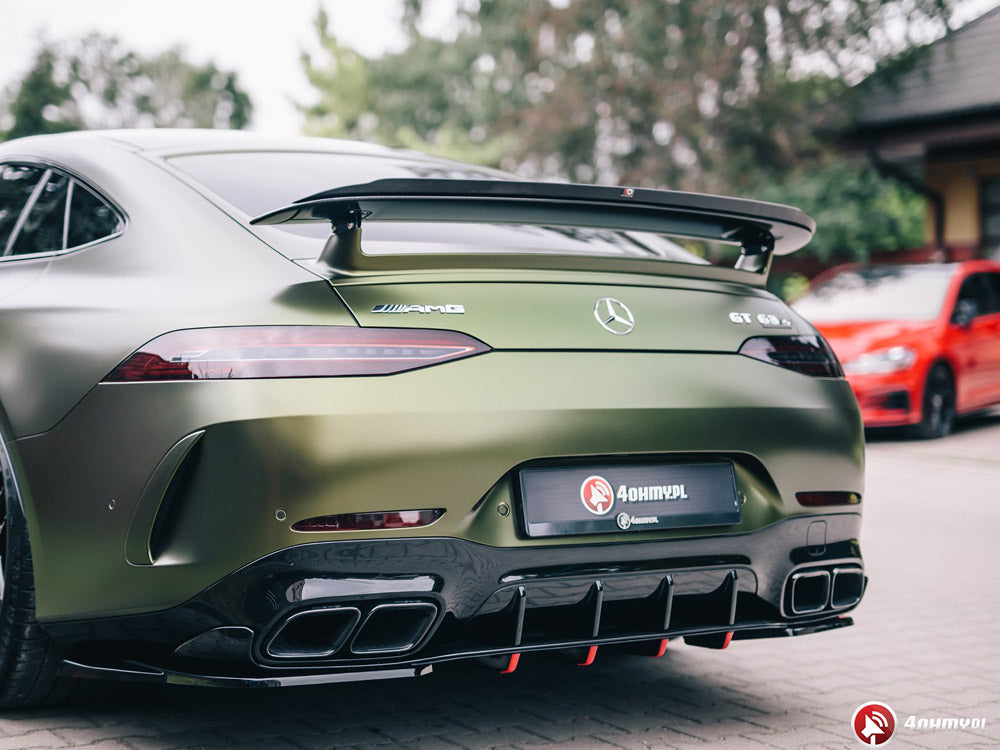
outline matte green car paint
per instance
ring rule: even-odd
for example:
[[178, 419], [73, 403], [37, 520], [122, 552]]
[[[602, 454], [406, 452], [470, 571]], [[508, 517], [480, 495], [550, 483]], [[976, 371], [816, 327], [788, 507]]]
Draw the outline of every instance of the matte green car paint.
[[[793, 498], [796, 490], [863, 490], [863, 442], [858, 411], [847, 381], [808, 377], [734, 354], [745, 337], [812, 330], [766, 292], [727, 281], [614, 273], [490, 269], [390, 274], [368, 279], [329, 280], [275, 251], [283, 230], [264, 228], [251, 232], [237, 216], [231, 220], [154, 159], [135, 158], [133, 148], [84, 137], [79, 148], [32, 138], [33, 151], [71, 171], [84, 174], [120, 207], [129, 224], [121, 236], [59, 257], [0, 261], [0, 398], [35, 555], [38, 619], [53, 620], [153, 611], [181, 603], [232, 571], [272, 551], [304, 542], [364, 537], [455, 536], [495, 546], [546, 546], [554, 540], [528, 539], [518, 528], [517, 514], [499, 515], [497, 503], [516, 504], [510, 471], [524, 461], [580, 455], [675, 457], [708, 454], [732, 456], [744, 502], [742, 524], [731, 529], [643, 532], [559, 539], [558, 544], [597, 544], [751, 532], [790, 515], [809, 515]], [[497, 350], [476, 357], [391, 377], [116, 384], [94, 384], [139, 346], [166, 331], [190, 327], [263, 324], [357, 325], [448, 328], [472, 333]], [[176, 527], [156, 561], [142, 558], [152, 516], [144, 490], [174, 445], [201, 430], [196, 468], [179, 503]], [[302, 535], [289, 528], [297, 520], [332, 512], [445, 507], [445, 517], [421, 530]], [[623, 300], [636, 316], [636, 331], [625, 337], [603, 332], [592, 314], [595, 302], [606, 295]], [[372, 305], [464, 303], [467, 314], [371, 315]], [[730, 322], [729, 311], [771, 313], [791, 319], [793, 328], [778, 331]], [[0, 147], [0, 159], [14, 161], [18, 142]]]
[[[679, 286], [669, 289], [620, 285], [612, 274], [575, 283], [539, 283], [537, 273], [534, 281], [515, 284], [498, 282], [378, 284], [337, 287], [340, 294], [362, 326], [437, 327], [461, 330], [483, 340], [496, 349], [700, 351], [735, 352], [748, 337], [768, 332], [758, 323], [735, 325], [728, 314], [738, 310], [755, 316], [764, 313], [792, 320], [781, 303], [769, 298], [689, 290]], [[616, 298], [628, 306], [635, 318], [635, 327], [629, 335], [616, 336], [601, 328], [594, 315], [595, 303], [604, 297]], [[371, 312], [377, 304], [442, 304], [463, 303], [465, 314], [422, 313], [378, 314]], [[792, 324], [781, 332], [785, 334], [812, 333]]]
[[[64, 163], [68, 172], [85, 172], [93, 183], [121, 208], [128, 221], [123, 235], [58, 257], [0, 259], [0, 341], [5, 355], [0, 366], [0, 396], [11, 424], [10, 438], [47, 431], [115, 366], [139, 346], [164, 332], [181, 328], [257, 324], [301, 324], [354, 325], [354, 318], [330, 297], [328, 287], [315, 276], [289, 262], [162, 169], [115, 146], [92, 138], [84, 140], [87, 149], [58, 149], [45, 163]], [[24, 143], [16, 141], [0, 146], [0, 160], [25, 161], [8, 151]], [[30, 138], [37, 151], [44, 152], [49, 138]]]
[[[491, 504], [476, 504], [514, 466], [537, 457], [718, 452], [756, 457], [771, 470], [770, 478], [748, 459], [739, 475], [739, 490], [747, 496], [743, 523], [725, 533], [747, 532], [789, 514], [804, 513], [793, 501], [795, 491], [828, 487], [861, 492], [861, 455], [850, 389], [841, 381], [808, 378], [739, 356], [710, 354], [514, 353], [498, 352], [392, 377], [374, 378], [100, 385], [55, 430], [19, 442], [46, 546], [37, 564], [39, 617], [58, 618], [159, 609], [184, 601], [226, 573], [269, 552], [295, 543], [372, 535], [341, 533], [303, 535], [289, 530], [292, 522], [313, 516], [363, 510], [444, 507], [447, 515], [425, 530], [380, 532], [379, 536], [454, 535], [493, 545], [546, 545], [554, 541], [521, 538], [514, 516], [500, 517]], [[176, 539], [153, 566], [128, 565], [123, 554], [138, 497], [158, 462], [178, 439], [204, 428], [199, 467], [182, 503]], [[639, 536], [624, 534], [600, 538], [560, 539], [559, 544], [628, 541]], [[645, 539], [720, 533], [716, 530], [643, 533]], [[53, 454], [69, 457], [58, 472], [44, 472]], [[120, 429], [133, 436], [123, 456]], [[279, 507], [287, 512], [284, 523], [274, 519]], [[500, 494], [511, 503], [509, 485]]]

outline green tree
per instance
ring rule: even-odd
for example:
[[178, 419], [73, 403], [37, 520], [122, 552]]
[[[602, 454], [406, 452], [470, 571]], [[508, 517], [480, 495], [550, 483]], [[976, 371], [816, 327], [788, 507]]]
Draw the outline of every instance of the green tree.
[[79, 126], [74, 122], [58, 121], [45, 117], [70, 97], [70, 86], [66, 83], [58, 83], [55, 78], [56, 57], [54, 51], [44, 46], [37, 55], [33, 66], [24, 79], [8, 107], [3, 107], [3, 99], [0, 97], [0, 115], [4, 109], [10, 109], [4, 119], [9, 120], [11, 124], [5, 134], [2, 128], [4, 122], [0, 119], [0, 136], [15, 137], [21, 135], [49, 133], [75, 129]]
[[93, 33], [71, 44], [43, 43], [36, 55], [33, 66], [19, 84], [10, 87], [0, 99], [0, 129], [4, 138], [85, 128], [177, 127], [242, 128], [249, 123], [252, 112], [252, 101], [239, 84], [235, 73], [221, 70], [212, 62], [201, 65], [187, 61], [181, 49], [174, 48], [155, 55], [144, 56], [124, 48], [116, 38]]
[[756, 187], [763, 175], [782, 174], [809, 161], [826, 147], [816, 133], [841, 125], [851, 114], [850, 86], [875, 66], [912, 47], [915, 33], [944, 28], [947, 0], [846, 0], [836, 3], [802, 0], [736, 0], [697, 2], [614, 0], [482, 0], [460, 3], [460, 30], [452, 42], [426, 37], [418, 32], [419, 1], [409, 1], [405, 20], [411, 42], [404, 51], [370, 61], [343, 47], [327, 29], [327, 19], [321, 12], [316, 22], [324, 55], [304, 58], [307, 73], [321, 96], [306, 112], [307, 129], [409, 146], [413, 137], [434, 147], [444, 141], [460, 141], [502, 164], [532, 176], [727, 191]]
[[[805, 251], [826, 265], [851, 261], [863, 262], [875, 251], [890, 251], [918, 247], [924, 244], [925, 204], [923, 197], [897, 182], [881, 177], [867, 165], [840, 161], [836, 161], [823, 165], [811, 165], [759, 186], [753, 196], [765, 200], [796, 205], [817, 221], [817, 231]], [[799, 254], [788, 259], [777, 257], [767, 286], [787, 300], [797, 297], [806, 291], [808, 280], [794, 269], [799, 259]]]
[[820, 219], [821, 231], [809, 251], [823, 257], [922, 244], [922, 199], [860, 166], [843, 165], [833, 140], [853, 118], [858, 82], [873, 69], [904, 68], [919, 43], [947, 28], [948, 0], [707, 0], [703, 2], [668, 0], [459, 0], [458, 32], [450, 41], [419, 33], [420, 0], [406, 0], [403, 22], [410, 39], [404, 51], [369, 60], [353, 51], [332, 34], [322, 10], [315, 21], [322, 52], [302, 60], [319, 97], [305, 112], [307, 130], [314, 134], [352, 137], [419, 149], [509, 169], [529, 177], [661, 187], [763, 197], [803, 205]]
[[493, 165], [515, 150], [514, 137], [488, 125], [498, 114], [489, 91], [490, 81], [470, 68], [470, 61], [475, 60], [474, 39], [466, 36], [452, 42], [421, 36], [414, 25], [417, 13], [412, 6], [405, 20], [410, 33], [410, 47], [404, 52], [371, 61], [339, 42], [328, 29], [328, 17], [321, 8], [314, 23], [323, 53], [318, 59], [303, 53], [302, 62], [308, 79], [319, 95], [315, 104], [301, 108], [306, 116], [305, 131], [312, 135], [353, 138], [420, 150], [472, 162]]
[[895, 182], [881, 178], [874, 170], [861, 164], [835, 162], [789, 174], [781, 180], [759, 186], [756, 195], [759, 199], [797, 205], [817, 221], [817, 231], [809, 247], [812, 254], [825, 262], [847, 254], [846, 260], [864, 261], [870, 251], [892, 251], [921, 245], [924, 240], [925, 218], [923, 197]]

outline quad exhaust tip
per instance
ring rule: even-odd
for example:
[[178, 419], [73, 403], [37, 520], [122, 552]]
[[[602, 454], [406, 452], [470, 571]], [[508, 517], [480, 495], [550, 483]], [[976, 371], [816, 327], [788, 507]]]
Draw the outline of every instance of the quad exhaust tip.
[[865, 586], [865, 577], [862, 569], [857, 566], [845, 566], [828, 569], [810, 569], [793, 573], [788, 580], [786, 603], [791, 615], [805, 615], [818, 613], [824, 611], [837, 611], [855, 606], [863, 597]]
[[791, 587], [791, 593], [790, 600], [792, 613], [798, 615], [815, 613], [824, 610], [828, 604], [831, 586], [831, 575], [829, 571], [823, 570], [814, 570], [792, 574], [790, 579]]
[[331, 656], [341, 649], [354, 630], [361, 617], [361, 611], [356, 607], [344, 606], [307, 610], [295, 613], [285, 620], [267, 644], [264, 651], [273, 658], [325, 658]]
[[285, 619], [266, 643], [264, 649], [265, 655], [277, 659], [327, 659], [346, 649], [352, 655], [360, 656], [404, 653], [418, 647], [437, 620], [438, 607], [430, 602], [390, 602], [375, 605], [363, 615], [360, 607], [347, 605], [315, 608], [294, 613]]
[[412, 650], [421, 642], [436, 620], [438, 610], [436, 606], [428, 602], [381, 603], [370, 610], [351, 643], [350, 650], [353, 654], [362, 655], [400, 653]]
[[843, 609], [853, 606], [859, 602], [864, 592], [865, 585], [864, 574], [860, 568], [850, 567], [848, 568], [834, 568], [832, 572], [831, 597], [831, 608], [836, 609]]

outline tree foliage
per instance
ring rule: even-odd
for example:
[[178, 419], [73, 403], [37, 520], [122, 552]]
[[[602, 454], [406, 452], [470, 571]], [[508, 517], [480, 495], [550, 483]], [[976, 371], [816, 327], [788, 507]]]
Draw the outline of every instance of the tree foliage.
[[[461, 134], [468, 146], [500, 154], [499, 163], [534, 176], [707, 190], [736, 189], [757, 185], [761, 174], [782, 174], [807, 162], [826, 148], [817, 134], [836, 127], [851, 116], [849, 87], [873, 66], [912, 46], [914, 36], [944, 22], [947, 0], [842, 0], [835, 3], [805, 0], [735, 0], [703, 2], [672, 0], [526, 0], [516, 3], [486, 0], [461, 5], [461, 28], [453, 42], [427, 37], [418, 32], [419, 2], [409, 0], [407, 10], [410, 45], [402, 52], [369, 61], [346, 48], [328, 31], [322, 12], [316, 22], [325, 57], [304, 59], [306, 71], [322, 98], [306, 110], [308, 130], [403, 144], [412, 135], [432, 146]], [[498, 140], [503, 148], [489, 149], [484, 145]]]
[[905, 188], [860, 168], [841, 165], [831, 137], [852, 121], [857, 91], [854, 85], [876, 67], [890, 71], [895, 60], [908, 58], [916, 45], [945, 30], [949, 0], [707, 0], [701, 3], [684, 0], [459, 0], [459, 28], [453, 40], [436, 38], [419, 33], [421, 0], [406, 0], [403, 21], [410, 40], [404, 51], [369, 60], [332, 35], [322, 10], [315, 21], [322, 54], [302, 58], [319, 98], [304, 110], [308, 132], [411, 147], [508, 169], [529, 177], [661, 187], [763, 197], [799, 204], [816, 214], [822, 228], [810, 250], [823, 257], [922, 243], [921, 199]]
[[18, 85], [11, 87], [0, 99], [0, 132], [5, 138], [86, 128], [180, 127], [243, 128], [250, 122], [252, 104], [248, 94], [240, 87], [235, 73], [221, 70], [212, 62], [201, 65], [187, 61], [180, 47], [146, 57], [124, 48], [116, 38], [93, 33], [69, 45], [43, 43], [37, 53], [32, 67]]
[[923, 245], [925, 224], [924, 201], [921, 196], [892, 181], [881, 178], [875, 171], [863, 164], [837, 162], [796, 172], [758, 187], [754, 196], [763, 200], [796, 205], [817, 221], [817, 231], [809, 246], [810, 252], [821, 260], [866, 260], [869, 250], [891, 251]]
[[497, 119], [500, 112], [488, 90], [489, 83], [484, 77], [470, 75], [470, 63], [476, 59], [475, 40], [469, 37], [446, 41], [420, 35], [414, 24], [418, 14], [411, 2], [406, 18], [411, 42], [406, 52], [369, 60], [338, 41], [328, 28], [328, 18], [321, 8], [314, 23], [323, 52], [319, 60], [303, 53], [302, 60], [307, 76], [319, 96], [315, 103], [302, 109], [306, 116], [306, 132], [313, 135], [354, 138], [407, 148], [414, 148], [477, 163], [494, 165], [516, 151], [515, 134], [504, 132]]

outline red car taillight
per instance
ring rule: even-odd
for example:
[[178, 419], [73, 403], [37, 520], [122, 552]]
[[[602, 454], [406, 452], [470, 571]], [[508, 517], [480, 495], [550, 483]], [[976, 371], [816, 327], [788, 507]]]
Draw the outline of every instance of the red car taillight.
[[333, 326], [253, 326], [180, 330], [159, 336], [143, 346], [115, 368], [103, 381], [110, 382], [359, 376], [393, 374], [475, 355], [491, 350], [486, 344], [462, 333], [441, 330], [339, 327]]
[[821, 336], [812, 335], [808, 336], [764, 336], [747, 339], [740, 348], [738, 353], [761, 361], [815, 377], [823, 377], [844, 378], [844, 373], [833, 351]]

